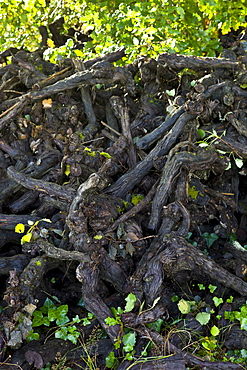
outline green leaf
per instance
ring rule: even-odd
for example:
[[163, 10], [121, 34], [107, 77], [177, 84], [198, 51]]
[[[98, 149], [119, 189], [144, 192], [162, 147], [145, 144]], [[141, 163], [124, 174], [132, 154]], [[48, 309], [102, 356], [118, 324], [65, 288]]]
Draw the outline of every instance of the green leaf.
[[122, 341], [124, 346], [123, 348], [125, 352], [129, 352], [132, 351], [135, 345], [136, 341], [136, 336], [135, 332], [129, 332], [123, 336]]
[[111, 310], [115, 318], [117, 319], [119, 316], [120, 315], [124, 312], [122, 308], [121, 307], [117, 307], [117, 309], [113, 307], [111, 307]]
[[247, 317], [241, 317], [240, 322], [241, 328], [242, 330], [246, 330], [247, 332]]
[[232, 303], [234, 298], [232, 297], [234, 296], [230, 296], [226, 301], [228, 303]]
[[205, 238], [208, 248], [209, 247], [211, 247], [214, 242], [218, 239], [220, 238], [214, 233], [210, 233], [210, 234], [206, 232], [201, 235]]
[[61, 329], [55, 332], [55, 338], [57, 338], [65, 340], [67, 339], [68, 332], [66, 327], [62, 327]]
[[83, 320], [82, 319], [81, 320], [77, 314], [72, 320], [74, 323], [79, 323]]
[[32, 326], [33, 327], [35, 327], [40, 326], [44, 324], [44, 319], [43, 315], [41, 311], [34, 311], [33, 315]]
[[182, 314], [189, 314], [187, 313], [191, 312], [191, 306], [190, 302], [183, 299], [181, 299], [178, 303], [178, 308]]
[[202, 343], [202, 345], [205, 349], [209, 351], [213, 351], [216, 347], [217, 346], [217, 342], [215, 338], [204, 338], [201, 343]]
[[71, 171], [71, 166], [67, 164], [66, 165], [64, 173], [66, 176], [69, 176]]
[[81, 297], [78, 302], [77, 305], [83, 307], [85, 307], [85, 304], [83, 298]]
[[113, 351], [111, 351], [105, 359], [106, 363], [106, 367], [109, 368], [113, 368], [114, 364], [116, 363], [116, 359], [115, 355]]
[[62, 305], [58, 307], [57, 308], [57, 314], [58, 316], [61, 315], [67, 314], [68, 310], [68, 305]]
[[246, 349], [242, 349], [241, 351], [240, 349], [241, 357], [246, 359], [247, 357], [247, 350]]
[[83, 326], [87, 326], [87, 325], [91, 324], [91, 321], [87, 319], [89, 318], [83, 318], [82, 321]]
[[132, 293], [130, 293], [125, 299], [126, 303], [125, 307], [124, 312], [128, 312], [132, 311], [135, 305], [136, 300], [136, 296]]
[[66, 42], [66, 46], [70, 48], [72, 48], [74, 46], [74, 42], [73, 39], [68, 39]]
[[216, 336], [220, 333], [220, 331], [217, 326], [213, 325], [215, 326], [212, 326], [211, 331], [210, 329], [211, 335]]
[[68, 317], [66, 316], [68, 315], [60, 315], [56, 321], [56, 323], [59, 327], [60, 326], [64, 325], [70, 321]]
[[133, 359], [133, 355], [130, 353], [126, 353], [125, 358], [127, 359], [125, 360], [132, 361]]
[[114, 325], [118, 324], [118, 321], [114, 318], [109, 317], [105, 319], [105, 323], [110, 326], [114, 326]]
[[59, 316], [58, 311], [57, 313], [57, 308], [50, 308], [48, 311], [48, 319], [51, 321], [55, 321]]
[[54, 303], [50, 298], [46, 298], [46, 299], [43, 305], [40, 309], [41, 312], [45, 314], [48, 314], [48, 310], [51, 308], [55, 308], [56, 307]]
[[213, 300], [216, 307], [217, 307], [221, 304], [223, 303], [223, 299], [222, 298], [214, 297], [213, 296]]
[[205, 131], [202, 129], [198, 129], [197, 132], [199, 136], [203, 139], [206, 135]]
[[119, 349], [121, 346], [121, 340], [118, 336], [118, 338], [114, 340], [114, 345], [115, 349]]
[[138, 204], [144, 197], [143, 195], [139, 194], [133, 194], [131, 198], [131, 203], [134, 205]]
[[50, 319], [49, 321], [48, 317], [44, 317], [43, 324], [46, 326], [50, 326]]
[[68, 334], [66, 339], [70, 341], [74, 344], [76, 345], [77, 343], [78, 338], [80, 335], [80, 333], [79, 332], [72, 334]]
[[159, 333], [160, 333], [162, 325], [163, 325], [164, 321], [163, 319], [157, 319], [157, 320], [151, 323], [147, 324], [146, 325], [150, 328], [158, 332]]
[[217, 286], [212, 286], [214, 285], [209, 284], [208, 288], [209, 288], [210, 293], [214, 293], [214, 292], [217, 288]]
[[28, 341], [37, 340], [39, 340], [40, 336], [37, 332], [36, 334], [32, 329], [29, 333], [28, 337], [27, 338]]
[[195, 186], [190, 187], [190, 185], [188, 189], [188, 194], [192, 199], [196, 199], [198, 195], [199, 191], [195, 190]]
[[205, 286], [202, 284], [198, 284], [199, 289], [201, 290], [205, 290]]
[[171, 298], [172, 303], [173, 302], [177, 302], [179, 299], [180, 298], [176, 295], [173, 295]]
[[196, 319], [201, 325], [205, 325], [210, 321], [210, 317], [211, 317], [210, 313], [202, 312], [200, 313], [198, 313], [195, 318], [196, 318]]

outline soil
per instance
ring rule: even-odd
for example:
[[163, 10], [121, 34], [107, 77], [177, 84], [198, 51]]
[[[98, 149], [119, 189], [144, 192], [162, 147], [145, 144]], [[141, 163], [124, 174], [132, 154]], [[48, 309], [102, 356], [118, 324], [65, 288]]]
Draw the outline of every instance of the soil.
[[[41, 49], [33, 53], [11, 48], [0, 55], [1, 62], [12, 54], [12, 62], [0, 68], [0, 207], [0, 272], [1, 278], [0, 293], [0, 369], [43, 369], [48, 362], [55, 369], [105, 369], [107, 356], [113, 351], [119, 362], [116, 369], [247, 369], [244, 358], [247, 347], [247, 334], [243, 320], [229, 320], [229, 313], [246, 309], [247, 285], [247, 192], [246, 188], [247, 130], [246, 124], [247, 110], [247, 57], [244, 40], [233, 34], [221, 39], [225, 50], [219, 58], [198, 57], [164, 53], [153, 59], [142, 56], [133, 62], [120, 67], [117, 62], [125, 55], [124, 49], [85, 62], [67, 58], [56, 65], [43, 60]], [[77, 316], [74, 329], [79, 336], [76, 344], [73, 335], [64, 340], [56, 334], [63, 324], [55, 321], [62, 305], [70, 321]], [[33, 324], [36, 311], [41, 312], [47, 304], [52, 306], [55, 316], [36, 328]], [[134, 353], [126, 351], [126, 332], [135, 337]], [[40, 336], [31, 341], [27, 340], [32, 330]], [[124, 310], [126, 299], [134, 302], [132, 308]], [[209, 322], [198, 321], [199, 315], [210, 318]], [[220, 334], [212, 334], [212, 327], [219, 328]], [[89, 311], [94, 315], [85, 326]], [[114, 322], [117, 307], [122, 308]], [[67, 41], [57, 38], [58, 45]], [[113, 325], [109, 325], [108, 318], [113, 318]], [[56, 35], [56, 24], [51, 27]]]

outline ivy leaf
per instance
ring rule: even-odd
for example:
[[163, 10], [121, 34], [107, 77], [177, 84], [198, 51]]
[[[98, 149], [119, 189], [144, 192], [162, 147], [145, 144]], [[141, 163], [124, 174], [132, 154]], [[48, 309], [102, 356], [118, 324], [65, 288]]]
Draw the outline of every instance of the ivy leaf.
[[197, 284], [200, 290], [205, 290], [205, 286], [202, 284], [198, 284], [200, 283]]
[[210, 293], [214, 293], [214, 292], [217, 288], [217, 286], [212, 286], [214, 285], [209, 284], [208, 288], [209, 288]]
[[218, 307], [222, 302], [223, 304], [223, 299], [222, 298], [214, 297], [213, 296], [213, 300], [216, 307]]
[[72, 320], [74, 323], [79, 323], [83, 320], [82, 319], [81, 320], [77, 314]]
[[205, 238], [208, 248], [209, 247], [211, 247], [214, 242], [219, 238], [215, 233], [210, 233], [210, 234], [206, 232], [201, 235]]
[[41, 312], [45, 314], [47, 314], [49, 309], [51, 308], [55, 308], [56, 307], [54, 303], [50, 298], [46, 298], [46, 299], [43, 305], [40, 309]]
[[66, 327], [62, 327], [60, 330], [56, 331], [55, 336], [55, 338], [57, 338], [65, 340], [67, 339], [68, 332]]
[[55, 321], [58, 317], [57, 309], [56, 308], [52, 308], [48, 310], [48, 319], [51, 321]]
[[62, 306], [57, 307], [57, 314], [58, 316], [67, 314], [68, 310], [68, 305], [60, 305]]
[[62, 315], [58, 317], [56, 321], [56, 323], [59, 327], [60, 326], [64, 325], [70, 321], [67, 315]]
[[27, 338], [28, 341], [35, 340], [39, 340], [40, 336], [37, 332], [36, 334], [32, 329], [29, 333], [28, 337]]
[[68, 334], [66, 339], [70, 341], [74, 344], [76, 345], [77, 344], [77, 340], [80, 334], [79, 332], [76, 332], [72, 334]]
[[35, 327], [40, 326], [44, 324], [44, 318], [42, 312], [38, 311], [35, 311], [33, 314], [32, 327]]

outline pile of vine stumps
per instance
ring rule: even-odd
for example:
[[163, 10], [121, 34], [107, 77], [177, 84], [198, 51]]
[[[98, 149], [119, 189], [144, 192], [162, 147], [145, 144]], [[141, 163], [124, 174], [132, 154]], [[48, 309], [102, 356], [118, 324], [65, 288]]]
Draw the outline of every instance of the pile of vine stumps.
[[[243, 369], [247, 337], [245, 317], [231, 322], [224, 312], [239, 311], [247, 302], [247, 250], [247, 189], [246, 185], [247, 133], [247, 57], [244, 40], [237, 41], [218, 58], [197, 57], [163, 53], [156, 59], [142, 57], [120, 68], [116, 62], [125, 56], [124, 49], [87, 61], [62, 59], [57, 66], [42, 59], [42, 53], [14, 49], [1, 54], [1, 60], [11, 53], [13, 61], [0, 69], [0, 190], [0, 243], [1, 305], [0, 369], [105, 369], [111, 357], [119, 360], [110, 368], [125, 369]], [[68, 306], [67, 316], [74, 326], [68, 341], [58, 338], [57, 332], [63, 327], [71, 328], [71, 324], [50, 318], [45, 326], [33, 327], [35, 313], [45, 302], [51, 302], [56, 308]], [[124, 311], [126, 297], [136, 298], [133, 309], [118, 315], [114, 325], [107, 325], [119, 306]], [[197, 320], [199, 313], [206, 313], [211, 320], [203, 323]], [[121, 339], [130, 332], [133, 343], [127, 343]], [[84, 325], [89, 312], [95, 316]], [[28, 341], [30, 334], [37, 340]], [[78, 337], [76, 345], [74, 338], [74, 331]]]

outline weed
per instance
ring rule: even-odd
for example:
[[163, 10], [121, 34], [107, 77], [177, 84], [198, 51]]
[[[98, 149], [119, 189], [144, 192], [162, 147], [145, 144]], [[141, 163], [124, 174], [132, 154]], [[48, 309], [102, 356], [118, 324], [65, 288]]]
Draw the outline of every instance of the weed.
[[[70, 321], [67, 315], [68, 311], [68, 305], [55, 305], [51, 299], [47, 298], [43, 305], [40, 309], [33, 312], [32, 328], [39, 327], [43, 325], [49, 327], [51, 326], [53, 322], [57, 325], [54, 329], [55, 329], [55, 338], [58, 338], [71, 341], [74, 344], [76, 344], [80, 333], [77, 329], [76, 324], [81, 323], [85, 326], [91, 323], [93, 317], [93, 313], [88, 313], [87, 317], [80, 319], [78, 315], [77, 315]], [[29, 334], [28, 340], [35, 340], [39, 339], [39, 334], [32, 329]]]
[[[243, 164], [243, 160], [240, 156], [231, 145], [226, 142], [223, 138], [225, 135], [225, 130], [220, 136], [213, 128], [212, 132], [206, 131], [200, 129], [197, 131], [199, 135], [203, 140], [198, 142], [199, 146], [202, 147], [208, 147], [213, 145], [213, 144], [221, 141], [222, 143], [228, 147], [229, 147], [229, 151], [224, 151], [217, 149], [217, 152], [222, 155], [226, 155], [227, 154], [232, 157], [235, 163], [238, 168], [242, 168]], [[229, 163], [225, 170], [227, 170], [231, 168], [231, 163], [229, 160]], [[206, 138], [206, 133], [209, 134]]]

